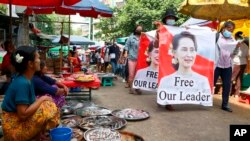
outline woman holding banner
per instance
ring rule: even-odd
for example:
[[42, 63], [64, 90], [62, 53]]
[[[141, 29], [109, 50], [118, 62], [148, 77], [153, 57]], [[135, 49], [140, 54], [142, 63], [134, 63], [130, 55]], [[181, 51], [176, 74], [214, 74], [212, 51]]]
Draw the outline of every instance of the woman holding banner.
[[162, 105], [175, 104], [200, 104], [206, 106], [212, 106], [211, 88], [209, 83], [208, 78], [194, 71], [193, 71], [192, 67], [195, 61], [197, 53], [197, 45], [195, 36], [188, 32], [185, 31], [175, 35], [172, 43], [173, 47], [172, 51], [173, 55], [172, 64], [176, 72], [170, 75], [163, 77], [160, 82], [158, 90], [157, 102]]
[[221, 109], [228, 112], [232, 112], [232, 110], [229, 106], [228, 100], [229, 102], [229, 96], [231, 87], [232, 71], [232, 57], [234, 56], [234, 52], [236, 48], [236, 47], [240, 47], [241, 43], [236, 41], [235, 40], [232, 36], [232, 34], [235, 28], [235, 24], [231, 21], [226, 21], [220, 31], [217, 37], [216, 42], [217, 47], [216, 54], [216, 59], [215, 63], [216, 67], [214, 73], [214, 86], [220, 76], [223, 84], [222, 93], [222, 102]]
[[151, 41], [147, 50], [146, 55], [148, 56], [147, 60], [146, 60], [149, 65], [148, 67], [138, 70], [136, 74], [135, 78], [133, 82], [133, 87], [139, 89], [139, 88], [144, 90], [155, 91], [157, 90], [157, 86], [158, 86], [157, 82], [158, 78], [159, 58], [159, 50], [158, 46], [154, 44], [154, 41]]

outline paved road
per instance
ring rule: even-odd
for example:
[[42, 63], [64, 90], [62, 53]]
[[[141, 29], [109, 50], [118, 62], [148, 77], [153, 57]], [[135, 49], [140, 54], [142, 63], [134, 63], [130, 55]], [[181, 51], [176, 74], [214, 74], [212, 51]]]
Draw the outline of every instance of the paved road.
[[[202, 106], [192, 105], [181, 105], [175, 106], [176, 111], [170, 112], [161, 107], [158, 107], [156, 103], [156, 95], [153, 93], [145, 92], [141, 95], [132, 95], [127, 93], [128, 89], [124, 88], [124, 82], [123, 84], [120, 79], [115, 81], [115, 86], [109, 87], [101, 87], [100, 89], [93, 91], [93, 103], [112, 109], [131, 108], [136, 108], [145, 110], [149, 112], [151, 116], [149, 119], [143, 121], [133, 122], [128, 122], [127, 126], [122, 130], [126, 131], [133, 132], [141, 136], [147, 141], [229, 141], [229, 124], [250, 124], [250, 105], [238, 103], [235, 98], [230, 98], [231, 106], [234, 110], [233, 113], [230, 113], [220, 110], [221, 96], [216, 94], [214, 97], [214, 106], [211, 108], [207, 108]], [[4, 140], [2, 137], [0, 141]]]
[[156, 103], [156, 95], [153, 93], [145, 92], [141, 95], [132, 95], [127, 93], [128, 89], [124, 88], [124, 84], [119, 79], [115, 81], [115, 86], [109, 87], [101, 87], [99, 90], [93, 91], [93, 103], [112, 109], [131, 108], [136, 108], [145, 110], [149, 112], [151, 116], [149, 119], [143, 121], [133, 122], [128, 122], [127, 126], [122, 130], [126, 131], [133, 132], [139, 135], [143, 136], [146, 141], [229, 141], [229, 124], [250, 124], [250, 105], [243, 104], [236, 102], [236, 98], [230, 98], [231, 106], [234, 111], [230, 113], [220, 110], [221, 96], [216, 94], [214, 97], [214, 106], [210, 108], [205, 107], [196, 105], [182, 105], [174, 106], [176, 110], [172, 112], [167, 111], [162, 107], [158, 107]]

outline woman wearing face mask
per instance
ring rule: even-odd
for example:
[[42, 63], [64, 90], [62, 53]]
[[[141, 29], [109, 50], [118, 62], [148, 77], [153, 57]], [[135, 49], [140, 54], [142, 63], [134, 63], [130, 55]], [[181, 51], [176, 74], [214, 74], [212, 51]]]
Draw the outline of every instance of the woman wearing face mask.
[[236, 45], [235, 39], [232, 36], [232, 34], [235, 28], [235, 24], [231, 21], [228, 21], [224, 23], [224, 24], [218, 35], [216, 43], [216, 49], [215, 64], [214, 81], [214, 85], [215, 85], [220, 75], [223, 84], [222, 87], [223, 87], [222, 96], [222, 102], [221, 109], [230, 112], [232, 112], [231, 108], [230, 108], [228, 103], [229, 99], [229, 95], [231, 87], [232, 67], [232, 62], [233, 52], [236, 46], [238, 46], [240, 45]]
[[129, 76], [128, 81], [130, 89], [129, 92], [131, 94], [141, 94], [141, 91], [138, 89], [132, 89], [132, 84], [135, 76], [137, 61], [139, 46], [139, 42], [141, 34], [141, 33], [143, 29], [141, 25], [137, 25], [135, 29], [134, 30], [133, 34], [130, 36], [126, 42], [125, 47], [125, 52], [124, 57], [126, 57], [128, 58], [128, 62]]
[[[176, 104], [181, 104], [179, 100], [180, 99], [190, 94], [196, 96], [194, 97], [198, 97], [200, 94], [203, 99], [199, 101], [197, 100], [193, 100], [187, 99], [186, 98], [184, 102], [191, 104], [201, 104], [205, 106], [212, 106], [211, 103], [212, 100], [211, 91], [210, 85], [208, 79], [204, 76], [196, 72], [191, 68], [194, 64], [196, 58], [197, 52], [197, 45], [195, 36], [191, 34], [188, 32], [184, 31], [179, 34], [176, 34], [173, 39], [173, 47], [172, 51], [173, 55], [172, 65], [176, 71], [172, 74], [166, 76], [161, 79], [160, 84], [158, 89], [164, 89], [169, 93], [173, 94], [172, 93], [176, 94], [174, 99], [168, 99], [171, 100], [176, 100], [174, 101], [170, 101]], [[187, 82], [192, 82], [192, 84], [188, 85], [183, 85], [178, 82], [184, 80]], [[167, 103], [158, 103], [161, 104], [169, 104]]]
[[176, 21], [179, 19], [176, 17], [176, 14], [173, 9], [167, 9], [164, 17], [162, 20], [163, 23], [167, 25], [174, 26], [176, 25]]

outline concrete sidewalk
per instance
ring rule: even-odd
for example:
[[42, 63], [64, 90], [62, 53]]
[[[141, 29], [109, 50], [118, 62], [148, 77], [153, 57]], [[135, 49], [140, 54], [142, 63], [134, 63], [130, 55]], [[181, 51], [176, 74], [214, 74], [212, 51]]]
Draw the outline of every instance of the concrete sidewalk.
[[234, 97], [230, 98], [231, 107], [232, 107], [234, 113], [229, 113], [224, 111], [220, 109], [221, 103], [221, 95], [214, 95], [214, 106], [209, 108], [197, 105], [178, 105], [174, 106], [175, 111], [171, 112], [166, 110], [162, 107], [157, 106], [156, 101], [156, 94], [144, 91], [142, 95], [134, 95], [128, 94], [128, 89], [124, 88], [124, 84], [121, 79], [116, 80], [118, 81], [114, 81], [115, 86], [109, 87], [102, 87], [98, 90], [93, 92], [93, 102], [104, 107], [110, 108], [112, 110], [126, 108], [136, 108], [145, 110], [149, 112], [151, 117], [147, 120], [134, 122], [128, 122], [127, 126], [122, 130], [126, 131], [133, 132], [143, 137], [147, 141], [229, 141], [229, 125], [234, 124], [250, 124], [250, 105], [239, 103]]

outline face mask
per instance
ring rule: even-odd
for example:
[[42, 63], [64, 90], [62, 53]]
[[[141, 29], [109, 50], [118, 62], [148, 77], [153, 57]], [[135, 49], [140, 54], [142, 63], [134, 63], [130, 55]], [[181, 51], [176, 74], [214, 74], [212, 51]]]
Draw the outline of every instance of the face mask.
[[168, 19], [167, 21], [166, 19], [166, 24], [169, 25], [175, 25], [175, 20], [173, 19]]
[[230, 38], [232, 34], [230, 31], [226, 30], [223, 32], [223, 36], [227, 38]]

